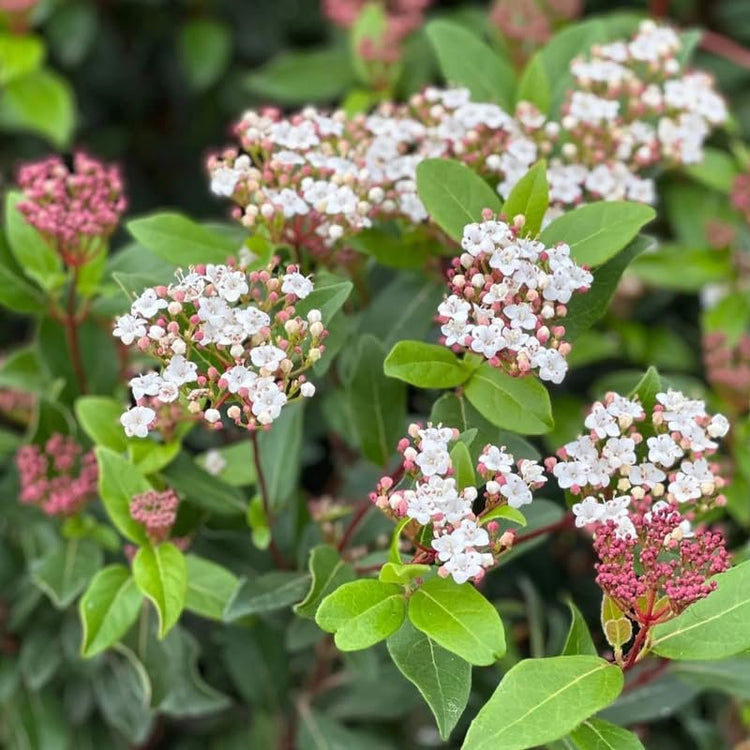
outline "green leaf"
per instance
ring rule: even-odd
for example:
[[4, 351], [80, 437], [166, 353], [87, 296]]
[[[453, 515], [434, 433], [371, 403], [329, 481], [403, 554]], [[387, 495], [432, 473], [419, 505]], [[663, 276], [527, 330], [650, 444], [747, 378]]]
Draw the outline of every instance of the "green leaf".
[[615, 700], [623, 685], [623, 674], [620, 668], [597, 657], [584, 655], [522, 660], [508, 671], [498, 687], [471, 724], [462, 750], [522, 750], [535, 747], [563, 737], [585, 720]]
[[394, 451], [403, 431], [406, 408], [406, 387], [401, 381], [386, 377], [383, 371], [385, 356], [385, 347], [374, 336], [367, 334], [360, 338], [356, 361], [347, 391], [348, 401], [354, 426], [362, 453], [371, 461], [380, 466], [385, 466]]
[[305, 573], [286, 571], [274, 571], [256, 578], [240, 580], [239, 584], [226, 606], [224, 613], [224, 619], [229, 622], [251, 615], [265, 613], [287, 608], [299, 602], [308, 590], [310, 585], [310, 575]]
[[644, 254], [634, 260], [629, 270], [643, 281], [653, 286], [677, 291], [696, 292], [702, 289], [708, 283], [726, 281], [732, 274], [730, 253], [712, 248], [691, 248], [673, 244], [661, 244], [657, 251]]
[[297, 737], [297, 750], [392, 750], [393, 745], [387, 741], [368, 732], [348, 728], [321, 712], [305, 707], [300, 713], [300, 725]]
[[237, 245], [234, 239], [213, 231], [178, 213], [164, 212], [129, 221], [126, 226], [129, 233], [142, 245], [161, 258], [183, 268], [193, 264], [225, 263], [228, 257], [236, 253]]
[[567, 243], [571, 249], [571, 255], [580, 265], [599, 266], [611, 259], [632, 241], [644, 225], [652, 221], [656, 215], [654, 209], [643, 204], [621, 201], [601, 201], [584, 205], [564, 214], [549, 224], [542, 233], [540, 239], [545, 245], [550, 246], [560, 242]]
[[119, 421], [124, 410], [121, 404], [114, 399], [101, 396], [84, 396], [77, 399], [74, 406], [74, 410], [79, 424], [89, 438], [96, 444], [110, 449], [119, 453], [125, 451], [128, 445], [128, 440]]
[[482, 515], [480, 521], [481, 525], [485, 525], [490, 521], [500, 518], [505, 519], [521, 526], [526, 526], [527, 522], [526, 518], [522, 512], [507, 505], [499, 505], [488, 512]]
[[81, 652], [84, 657], [91, 657], [105, 650], [118, 641], [127, 632], [138, 616], [143, 600], [143, 595], [139, 590], [128, 568], [122, 565], [110, 565], [97, 573], [79, 603], [79, 610], [83, 631]]
[[40, 38], [32, 35], [23, 35], [3, 33], [0, 36], [0, 86], [4, 86], [15, 79], [37, 70], [43, 62], [45, 53], [44, 44]]
[[279, 418], [275, 421], [272, 429], [259, 435], [260, 461], [265, 476], [270, 508], [274, 511], [283, 509], [297, 490], [301, 459], [303, 423], [305, 403], [298, 403], [285, 406]]
[[242, 487], [253, 485], [257, 479], [254, 463], [251, 459], [252, 448], [245, 442], [239, 442], [230, 445], [213, 448], [197, 456], [195, 460], [203, 471], [207, 471], [206, 466], [209, 454], [216, 454], [223, 463], [223, 467], [217, 474], [209, 473], [232, 487]]
[[130, 517], [130, 503], [134, 495], [143, 493], [152, 489], [150, 483], [126, 460], [109, 448], [98, 446], [95, 449], [99, 470], [98, 491], [110, 519], [120, 533], [130, 541], [140, 545], [148, 542], [143, 526]]
[[17, 208], [18, 203], [24, 200], [23, 194], [17, 191], [9, 191], [6, 196], [5, 203], [6, 231], [10, 249], [16, 261], [25, 274], [39, 284], [44, 289], [49, 290], [59, 287], [65, 279], [61, 258], [36, 229], [29, 224]]
[[405, 620], [406, 607], [403, 588], [398, 585], [388, 584], [372, 579], [362, 579], [345, 584], [324, 599], [318, 608], [315, 619], [321, 629], [334, 633], [335, 646], [344, 652], [365, 649], [383, 640], [396, 631]]
[[702, 327], [706, 333], [719, 332], [726, 334], [726, 346], [731, 347], [736, 346], [750, 324], [750, 294], [741, 292], [735, 292], [729, 294], [713, 307], [705, 311], [702, 316]]
[[446, 347], [417, 341], [406, 340], [397, 342], [384, 361], [384, 371], [387, 376], [400, 379], [412, 385], [423, 388], [451, 388], [462, 384], [468, 379], [473, 370]]
[[715, 661], [701, 661], [675, 662], [670, 667], [670, 673], [691, 685], [698, 686], [707, 690], [724, 692], [731, 696], [745, 700], [750, 700], [750, 655], [741, 655], [734, 658], [723, 659]]
[[591, 327], [604, 315], [615, 292], [620, 279], [628, 265], [639, 255], [653, 246], [653, 240], [640, 234], [632, 242], [595, 272], [593, 284], [587, 293], [574, 295], [568, 306], [568, 313], [563, 322], [566, 332], [566, 340], [572, 342], [583, 332]]
[[543, 219], [549, 204], [549, 191], [547, 179], [547, 166], [545, 160], [540, 160], [530, 168], [528, 172], [518, 181], [511, 191], [503, 207], [503, 212], [510, 222], [518, 215], [522, 215], [527, 219], [522, 230], [523, 235], [535, 236], [539, 233]]
[[729, 195], [735, 178], [740, 174], [735, 159], [725, 151], [710, 147], [706, 147], [703, 153], [703, 158], [700, 163], [687, 166], [684, 171], [702, 185]]
[[709, 596], [696, 602], [674, 619], [655, 627], [652, 634], [651, 648], [657, 654], [666, 658], [685, 660], [720, 659], [738, 654], [750, 648], [750, 560], [712, 578], [718, 586]]
[[419, 197], [435, 222], [455, 241], [461, 241], [465, 225], [482, 220], [482, 211], [487, 208], [498, 214], [503, 210], [500, 198], [486, 182], [468, 167], [461, 162], [444, 159], [425, 159], [417, 166], [417, 185]]
[[433, 640], [406, 621], [399, 630], [388, 639], [387, 647], [393, 661], [404, 676], [415, 685], [429, 706], [436, 720], [441, 738], [446, 741], [460, 718], [467, 704], [471, 687], [471, 666], [466, 661], [440, 646]]
[[599, 714], [603, 719], [621, 725], [629, 725], [663, 719], [671, 715], [691, 702], [699, 692], [698, 688], [683, 682], [672, 675], [668, 674], [644, 685], [633, 687], [622, 693], [618, 699]]
[[348, 50], [338, 48], [282, 53], [258, 71], [254, 71], [245, 78], [246, 84], [250, 91], [258, 95], [281, 103], [294, 104], [334, 101], [355, 84], [355, 77]]
[[449, 21], [437, 20], [429, 23], [426, 28], [426, 34], [437, 56], [443, 77], [448, 84], [468, 88], [475, 102], [495, 102], [508, 111], [512, 106], [515, 87], [515, 75], [511, 66], [485, 43], [465, 28]]
[[597, 650], [590, 633], [589, 629], [583, 616], [580, 611], [572, 601], [568, 601], [568, 606], [570, 610], [572, 618], [571, 624], [561, 655], [586, 655], [597, 656]]
[[467, 487], [476, 485], [476, 480], [474, 467], [469, 450], [466, 444], [458, 441], [450, 451], [450, 456], [455, 475], [456, 482], [460, 491]]
[[148, 475], [154, 474], [170, 464], [180, 452], [181, 444], [179, 437], [168, 443], [161, 443], [149, 437], [144, 439], [140, 438], [133, 438], [128, 440], [128, 457], [141, 474]]
[[301, 617], [313, 619], [320, 604], [323, 599], [342, 585], [354, 580], [355, 572], [351, 565], [344, 561], [338, 551], [332, 546], [323, 544], [312, 548], [309, 559], [309, 571], [312, 579], [310, 588], [304, 599], [294, 606], [294, 613]]
[[[4, 265], [0, 265], [0, 304], [12, 311], [27, 314], [37, 314], [45, 310], [45, 298], [39, 289]], [[0, 242], [4, 241], [0, 236]]]
[[544, 434], [554, 426], [549, 395], [545, 387], [534, 377], [513, 377], [505, 373], [485, 362], [471, 377], [465, 387], [466, 398], [483, 416], [496, 426], [527, 435]]
[[377, 578], [384, 583], [391, 583], [405, 585], [410, 584], [414, 579], [426, 576], [432, 570], [431, 566], [422, 564], [386, 562], [382, 567]]
[[73, 90], [65, 79], [50, 70], [40, 69], [9, 82], [0, 95], [0, 124], [10, 129], [33, 132], [45, 138], [58, 148], [64, 148], [69, 142], [75, 126], [75, 114], [76, 110]]
[[652, 366], [647, 371], [629, 395], [629, 398], [637, 397], [643, 407], [647, 413], [651, 412], [656, 404], [656, 395], [664, 390], [660, 376], [656, 368]]
[[226, 568], [216, 563], [193, 554], [189, 554], [185, 556], [187, 573], [187, 589], [184, 608], [212, 620], [222, 621], [226, 605], [236, 590], [238, 583], [237, 577]]
[[163, 638], [177, 622], [185, 605], [187, 586], [187, 569], [185, 557], [181, 551], [172, 544], [167, 542], [154, 547], [148, 546], [139, 549], [133, 561], [133, 575], [138, 588], [155, 606], [159, 619], [159, 638]]
[[382, 265], [399, 269], [422, 269], [430, 256], [439, 252], [440, 247], [419, 231], [401, 232], [397, 224], [387, 224], [366, 229], [352, 237], [349, 241], [350, 245], [357, 250], [373, 257]]
[[551, 94], [550, 79], [545, 68], [544, 62], [541, 52], [537, 52], [527, 64], [521, 76], [518, 87], [517, 102], [526, 101], [535, 105], [541, 112], [545, 113], [549, 111], [551, 104]]
[[43, 589], [58, 609], [66, 609], [88, 583], [101, 566], [103, 557], [101, 547], [90, 539], [66, 539], [65, 541], [32, 565], [32, 576], [35, 583]]
[[483, 666], [489, 665], [504, 654], [506, 649], [504, 629], [498, 611], [470, 584], [457, 584], [452, 579], [432, 578], [413, 593], [409, 601], [409, 619], [413, 625], [443, 647], [472, 664]]
[[228, 66], [232, 50], [232, 32], [226, 24], [211, 18], [198, 18], [189, 21], [182, 26], [179, 32], [178, 42], [181, 62], [193, 89], [203, 91], [216, 83]]
[[576, 729], [572, 731], [570, 736], [578, 750], [644, 750], [644, 747], [636, 735], [626, 729], [599, 719], [594, 718], [584, 722]]
[[38, 692], [55, 676], [62, 659], [62, 653], [60, 640], [56, 633], [45, 626], [39, 627], [31, 627], [29, 634], [25, 634], [21, 642], [18, 663], [21, 675], [26, 685], [31, 691]]
[[295, 306], [297, 314], [304, 317], [311, 309], [318, 309], [321, 314], [322, 321], [328, 325], [349, 297], [353, 288], [353, 284], [349, 279], [320, 270], [314, 277], [314, 289], [304, 300], [300, 300]]

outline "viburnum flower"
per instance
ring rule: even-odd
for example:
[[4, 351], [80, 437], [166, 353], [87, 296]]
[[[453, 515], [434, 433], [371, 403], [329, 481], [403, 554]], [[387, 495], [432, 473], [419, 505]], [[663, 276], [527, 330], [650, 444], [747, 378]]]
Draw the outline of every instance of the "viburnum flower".
[[130, 503], [129, 510], [131, 518], [143, 526], [149, 539], [152, 544], [158, 544], [169, 538], [170, 532], [176, 520], [179, 498], [172, 488], [161, 492], [152, 490], [133, 496]]
[[556, 383], [562, 383], [568, 368], [565, 357], [571, 346], [564, 342], [564, 328], [560, 323], [567, 313], [567, 304], [574, 294], [587, 291], [593, 280], [591, 273], [571, 259], [569, 246], [561, 242], [549, 248], [536, 239], [520, 237], [523, 216], [510, 225], [485, 213], [485, 221], [467, 225], [464, 229], [461, 244], [465, 252], [451, 263], [453, 267], [448, 273], [450, 293], [437, 309], [444, 344], [458, 351], [466, 351], [481, 355], [493, 366], [519, 376], [535, 373], [542, 379]]
[[380, 508], [395, 519], [412, 518], [415, 528], [410, 538], [416, 540], [425, 538], [418, 527], [425, 527], [432, 538], [429, 548], [416, 541], [418, 549], [413, 562], [439, 563], [438, 574], [444, 577], [451, 576], [458, 583], [481, 580], [486, 570], [495, 564], [498, 556], [512, 545], [512, 535], [498, 535], [498, 524], [491, 521], [490, 511], [502, 505], [518, 508], [532, 501], [532, 491], [547, 482], [539, 463], [528, 460], [519, 461], [514, 471], [514, 457], [503, 448], [489, 445], [484, 448], [477, 469], [485, 484], [483, 511], [475, 512], [474, 508], [480, 490], [473, 486], [458, 488], [449, 448], [459, 437], [459, 431], [449, 427], [413, 424], [409, 428], [409, 437], [399, 442], [399, 450], [403, 455], [403, 464], [397, 475], [407, 477], [411, 486], [397, 490], [393, 477], [383, 477], [370, 498]]
[[162, 362], [164, 369], [136, 375], [130, 382], [136, 404], [120, 418], [127, 436], [145, 437], [163, 409], [180, 400], [187, 403], [188, 412], [219, 429], [223, 415], [249, 430], [272, 423], [290, 400], [314, 395], [314, 388], [303, 374], [322, 356], [326, 334], [319, 310], [310, 309], [304, 318], [297, 314], [295, 306], [313, 291], [313, 282], [292, 265], [280, 272], [276, 258], [264, 271], [249, 271], [240, 264], [192, 266], [187, 274], [178, 273], [177, 283], [144, 290], [133, 302], [130, 313], [118, 317], [113, 333], [125, 344], [134, 344]]
[[57, 433], [48, 439], [43, 448], [36, 445], [27, 445], [19, 449], [15, 458], [21, 484], [20, 499], [22, 503], [39, 506], [47, 515], [69, 516], [79, 512], [85, 504], [96, 496], [98, 473], [96, 458], [92, 451], [84, 452], [83, 447], [72, 438]]
[[713, 584], [705, 579], [729, 566], [721, 535], [693, 525], [698, 516], [726, 501], [719, 491], [725, 482], [709, 458], [719, 448], [716, 440], [726, 434], [730, 426], [724, 415], [708, 415], [704, 402], [672, 390], [656, 394], [656, 404], [648, 415], [637, 398], [626, 398], [612, 392], [593, 406], [584, 422], [589, 431], [562, 447], [547, 463], [560, 487], [581, 498], [572, 508], [577, 526], [592, 529], [598, 558], [598, 583], [626, 614], [642, 624], [653, 624], [654, 606], [660, 599], [658, 620], [669, 618], [712, 590]]
[[61, 256], [66, 264], [73, 267], [85, 264], [106, 242], [117, 226], [126, 206], [121, 175], [117, 166], [107, 165], [81, 152], [74, 154], [72, 171], [59, 157], [51, 157], [42, 161], [23, 165], [18, 172], [18, 183], [25, 196], [17, 207], [29, 224], [42, 234]]

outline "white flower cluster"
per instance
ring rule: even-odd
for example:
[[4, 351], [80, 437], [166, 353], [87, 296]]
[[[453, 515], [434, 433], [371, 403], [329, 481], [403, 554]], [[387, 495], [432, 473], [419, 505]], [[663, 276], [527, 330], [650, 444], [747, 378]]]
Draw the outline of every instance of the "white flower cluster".
[[619, 537], [636, 536], [631, 516], [634, 511], [630, 501], [635, 500], [639, 510], [645, 508], [651, 513], [665, 507], [662, 503], [685, 510], [686, 505], [700, 511], [725, 502], [716, 492], [724, 483], [706, 457], [716, 451], [718, 444], [714, 439], [725, 436], [730, 426], [724, 415], [708, 415], [703, 401], [688, 398], [680, 392], [670, 390], [659, 394], [649, 423], [640, 402], [611, 393], [602, 401], [594, 404], [584, 423], [589, 431], [557, 452], [561, 460], [551, 459], [549, 463], [560, 487], [584, 498], [573, 506], [577, 527], [609, 521], [615, 522]]
[[128, 436], [146, 437], [156, 418], [156, 408], [174, 403], [184, 395], [189, 413], [219, 428], [223, 409], [234, 423], [250, 428], [269, 424], [279, 417], [282, 408], [291, 398], [313, 396], [315, 388], [301, 373], [320, 358], [326, 333], [318, 310], [310, 310], [304, 319], [295, 314], [295, 304], [313, 292], [313, 283], [291, 265], [280, 275], [273, 264], [263, 271], [249, 271], [234, 265], [196, 266], [184, 275], [178, 272], [177, 284], [147, 289], [132, 302], [130, 313], [118, 317], [113, 334], [128, 346], [136, 342], [139, 348], [160, 360], [164, 366], [160, 372], [152, 371], [132, 377], [130, 384], [137, 405], [122, 415], [121, 421]]
[[546, 482], [541, 465], [534, 461], [526, 460], [519, 462], [518, 474], [513, 471], [514, 457], [502, 448], [489, 445], [484, 449], [477, 468], [486, 482], [485, 494], [486, 502], [485, 510], [478, 517], [473, 510], [478, 495], [477, 487], [470, 486], [459, 490], [455, 477], [449, 447], [458, 437], [458, 430], [429, 424], [425, 429], [413, 423], [408, 430], [415, 444], [405, 439], [398, 445], [404, 457], [404, 471], [415, 478], [414, 488], [392, 491], [392, 479], [382, 479], [372, 499], [382, 508], [390, 510], [398, 517], [409, 517], [422, 526], [431, 526], [433, 538], [431, 542], [432, 555], [440, 563], [439, 574], [446, 577], [450, 575], [458, 584], [471, 580], [478, 581], [495, 561], [493, 550], [497, 546], [481, 520], [481, 516], [500, 504], [518, 508], [532, 501], [532, 491]]
[[569, 246], [563, 243], [548, 248], [538, 240], [518, 237], [519, 227], [499, 220], [488, 220], [465, 226], [461, 244], [465, 254], [455, 260], [453, 270], [449, 272], [450, 294], [437, 309], [445, 345], [455, 349], [471, 351], [483, 356], [494, 366], [501, 367], [513, 374], [524, 375], [534, 371], [544, 380], [560, 384], [564, 378], [568, 368], [565, 356], [570, 346], [561, 340], [565, 330], [558, 323], [567, 313], [567, 305], [574, 293], [587, 291], [593, 280], [592, 274], [571, 259]]

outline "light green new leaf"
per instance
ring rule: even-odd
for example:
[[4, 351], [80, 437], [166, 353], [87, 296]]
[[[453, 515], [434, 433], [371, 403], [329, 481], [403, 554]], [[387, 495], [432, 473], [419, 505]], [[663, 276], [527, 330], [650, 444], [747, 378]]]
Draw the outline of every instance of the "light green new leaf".
[[373, 579], [362, 579], [345, 584], [324, 599], [318, 608], [315, 619], [321, 629], [333, 633], [336, 646], [343, 651], [353, 651], [367, 648], [385, 639], [397, 630], [405, 622], [406, 606], [403, 588], [399, 585], [383, 583]]
[[10, 81], [0, 94], [0, 124], [10, 129], [35, 132], [45, 138], [58, 148], [63, 148], [68, 144], [74, 130], [76, 109], [73, 90], [66, 80], [50, 70], [40, 69]]
[[381, 582], [407, 585], [417, 578], [426, 576], [432, 570], [431, 566], [422, 564], [387, 562], [381, 568], [378, 578]]
[[469, 450], [466, 444], [462, 442], [457, 442], [450, 452], [451, 463], [455, 473], [455, 477], [458, 488], [462, 490], [467, 487], [476, 485], [476, 480], [474, 467]]
[[143, 597], [127, 567], [120, 565], [111, 565], [99, 571], [92, 581], [79, 603], [79, 610], [83, 631], [81, 652], [84, 657], [91, 657], [107, 649], [124, 635], [135, 621], [141, 608]]
[[466, 399], [487, 419], [496, 426], [527, 435], [545, 434], [554, 426], [549, 395], [545, 387], [535, 378], [530, 377], [524, 378], [513, 377], [484, 362], [467, 382], [465, 388]]
[[164, 212], [129, 221], [126, 229], [142, 245], [161, 258], [183, 268], [193, 264], [225, 263], [228, 257], [236, 253], [238, 249], [236, 241], [231, 237], [213, 231], [178, 213]]
[[193, 554], [187, 554], [186, 558], [187, 580], [187, 589], [185, 601], [185, 609], [196, 613], [204, 617], [218, 621], [222, 621], [226, 606], [238, 586], [238, 579], [231, 571], [219, 564]]
[[636, 735], [626, 729], [600, 719], [593, 718], [584, 722], [577, 728], [571, 732], [570, 737], [578, 750], [644, 750], [644, 746]]
[[37, 282], [43, 289], [50, 290], [59, 287], [65, 280], [61, 258], [42, 236], [25, 219], [17, 208], [18, 203], [23, 200], [23, 195], [17, 191], [9, 191], [6, 196], [5, 203], [6, 231], [10, 249], [18, 265], [27, 276]]
[[465, 28], [449, 21], [436, 20], [429, 23], [426, 28], [426, 34], [437, 56], [443, 77], [449, 85], [468, 88], [475, 102], [495, 102], [507, 110], [511, 109], [516, 84], [514, 71], [507, 61], [480, 39]]
[[128, 441], [120, 422], [120, 417], [124, 410], [123, 406], [114, 399], [102, 396], [82, 396], [75, 401], [74, 409], [78, 422], [88, 437], [96, 444], [120, 453], [126, 450], [128, 446]]
[[652, 650], [661, 656], [671, 659], [689, 660], [720, 659], [736, 655], [750, 649], [750, 560], [712, 578], [718, 586], [709, 596], [696, 602], [675, 618], [654, 628], [651, 643]]
[[549, 204], [549, 189], [547, 179], [547, 166], [545, 160], [541, 160], [530, 168], [528, 172], [518, 181], [511, 191], [503, 207], [503, 212], [508, 220], [512, 221], [517, 215], [523, 215], [526, 220], [521, 233], [527, 236], [536, 236], [540, 231], [543, 219]]
[[66, 609], [101, 567], [103, 558], [101, 547], [92, 540], [73, 538], [65, 541], [32, 565], [32, 579], [48, 596], [58, 609]]
[[739, 172], [735, 159], [725, 151], [709, 147], [704, 149], [702, 162], [685, 167], [685, 171], [695, 180], [705, 186], [726, 194], [730, 193], [733, 183]]
[[436, 720], [441, 738], [446, 740], [460, 718], [467, 704], [471, 687], [471, 667], [469, 663], [439, 645], [425, 634], [406, 621], [399, 630], [388, 639], [387, 647], [393, 661], [404, 676], [415, 685], [429, 706]]
[[274, 571], [252, 579], [242, 579], [227, 604], [224, 613], [224, 619], [230, 622], [251, 615], [265, 613], [289, 607], [301, 600], [310, 587], [310, 574], [290, 571]]
[[491, 664], [505, 653], [506, 647], [504, 630], [498, 611], [470, 584], [458, 584], [450, 578], [432, 578], [416, 590], [410, 598], [408, 613], [411, 623], [441, 646], [472, 664], [483, 666]]
[[540, 238], [545, 245], [550, 246], [560, 242], [567, 243], [570, 247], [572, 256], [579, 264], [597, 267], [611, 259], [635, 238], [639, 231], [656, 217], [654, 209], [643, 204], [621, 201], [601, 201], [585, 205], [568, 212], [551, 222], [543, 231]]
[[561, 655], [588, 655], [597, 656], [597, 650], [590, 633], [590, 631], [583, 616], [580, 611], [571, 600], [568, 603], [572, 618], [571, 624]]
[[133, 575], [138, 588], [154, 605], [157, 611], [159, 620], [159, 638], [163, 638], [177, 622], [184, 608], [187, 590], [187, 568], [184, 554], [172, 543], [163, 543], [155, 547], [146, 546], [139, 549], [133, 561]]
[[515, 665], [503, 678], [499, 686], [471, 724], [462, 750], [523, 750], [541, 745], [563, 737], [584, 721], [615, 700], [623, 685], [623, 674], [620, 668], [598, 657], [583, 655], [523, 660]]
[[309, 559], [309, 569], [312, 581], [309, 591], [303, 600], [294, 606], [294, 613], [301, 617], [313, 619], [320, 603], [325, 597], [342, 585], [355, 579], [355, 573], [353, 567], [342, 559], [340, 553], [332, 546], [322, 544], [312, 549]]
[[629, 398], [637, 397], [644, 409], [648, 412], [652, 411], [657, 402], [656, 395], [664, 390], [661, 378], [657, 369], [652, 366], [646, 372], [629, 395]]
[[213, 448], [197, 456], [194, 460], [202, 470], [206, 471], [209, 456], [217, 455], [222, 460], [222, 469], [217, 473], [211, 474], [232, 487], [242, 487], [255, 484], [257, 478], [254, 463], [252, 459], [252, 447], [245, 442], [240, 442], [229, 445]]
[[209, 18], [196, 18], [187, 22], [180, 28], [178, 42], [181, 62], [192, 87], [198, 91], [203, 91], [215, 83], [226, 69], [231, 57], [232, 35], [230, 28], [222, 22]]
[[99, 470], [98, 491], [110, 519], [120, 533], [130, 541], [140, 544], [146, 544], [147, 538], [143, 526], [130, 517], [130, 503], [134, 495], [143, 493], [152, 489], [150, 483], [132, 464], [109, 448], [98, 446], [95, 449]]
[[384, 363], [384, 371], [387, 376], [400, 379], [412, 385], [423, 388], [451, 388], [462, 384], [468, 379], [473, 370], [446, 347], [417, 341], [404, 340], [396, 343], [389, 353]]
[[502, 211], [502, 202], [496, 193], [483, 179], [461, 162], [444, 159], [426, 159], [417, 166], [417, 185], [419, 197], [435, 222], [454, 240], [460, 241], [466, 224], [482, 221], [482, 211], [487, 208], [498, 214]]
[[406, 409], [406, 386], [398, 380], [387, 377], [384, 373], [385, 349], [381, 342], [370, 334], [360, 337], [356, 361], [347, 391], [347, 395], [352, 419], [362, 453], [371, 461], [380, 466], [385, 466], [396, 447], [398, 441], [403, 433]]
[[29, 34], [25, 35], [2, 33], [0, 37], [0, 86], [4, 86], [11, 81], [34, 71], [39, 68], [44, 59], [45, 51], [44, 44], [39, 37]]

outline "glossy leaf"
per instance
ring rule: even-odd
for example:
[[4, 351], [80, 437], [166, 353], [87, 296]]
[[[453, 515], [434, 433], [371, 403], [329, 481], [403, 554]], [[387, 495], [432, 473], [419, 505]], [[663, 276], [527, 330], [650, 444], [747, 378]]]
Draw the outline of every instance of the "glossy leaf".
[[311, 577], [311, 587], [303, 600], [294, 606], [294, 611], [298, 616], [313, 619], [321, 601], [329, 594], [342, 585], [355, 579], [355, 572], [351, 565], [343, 560], [339, 552], [333, 547], [329, 545], [318, 545], [311, 551], [308, 564]]
[[84, 588], [101, 567], [103, 558], [101, 547], [91, 539], [68, 539], [32, 565], [32, 576], [36, 584], [43, 589], [58, 609], [66, 609]]
[[597, 718], [593, 718], [586, 721], [573, 731], [570, 736], [577, 750], [644, 750], [644, 746], [635, 734], [623, 728]]
[[561, 655], [588, 655], [597, 656], [597, 650], [592, 638], [587, 624], [580, 611], [571, 600], [568, 604], [571, 613], [572, 619], [571, 623]]
[[181, 60], [184, 69], [193, 88], [200, 91], [210, 87], [219, 79], [230, 61], [232, 40], [231, 29], [226, 25], [214, 19], [197, 18], [187, 22], [180, 30], [178, 41]]
[[286, 571], [274, 571], [255, 578], [241, 580], [226, 606], [224, 613], [224, 619], [231, 622], [246, 616], [270, 612], [288, 607], [301, 601], [310, 586], [310, 576], [306, 573]]
[[187, 576], [187, 588], [185, 600], [185, 609], [210, 619], [218, 621], [222, 621], [227, 604], [237, 588], [237, 578], [231, 571], [215, 562], [198, 556], [194, 554], [189, 554], [185, 557]]
[[406, 340], [398, 342], [390, 351], [384, 362], [384, 371], [387, 376], [401, 380], [420, 388], [450, 388], [463, 384], [473, 372], [471, 368], [446, 347], [417, 341]]
[[526, 220], [521, 233], [530, 236], [536, 236], [541, 228], [543, 218], [547, 210], [549, 202], [549, 191], [547, 179], [547, 166], [545, 161], [541, 160], [532, 166], [516, 184], [511, 191], [503, 207], [503, 212], [509, 221], [514, 219], [518, 215], [524, 216]]

